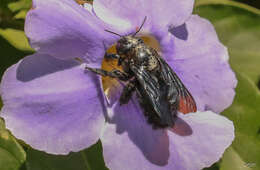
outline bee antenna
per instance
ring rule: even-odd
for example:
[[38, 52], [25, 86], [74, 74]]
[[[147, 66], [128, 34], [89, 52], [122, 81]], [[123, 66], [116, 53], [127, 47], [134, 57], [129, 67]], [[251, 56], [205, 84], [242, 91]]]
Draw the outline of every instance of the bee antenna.
[[121, 37], [123, 36], [119, 34], [105, 29], [105, 31], [116, 35], [120, 37]]
[[139, 28], [133, 35], [134, 37], [139, 31], [140, 33], [140, 31], [142, 28], [147, 18], [147, 17], [146, 15], [140, 27]]

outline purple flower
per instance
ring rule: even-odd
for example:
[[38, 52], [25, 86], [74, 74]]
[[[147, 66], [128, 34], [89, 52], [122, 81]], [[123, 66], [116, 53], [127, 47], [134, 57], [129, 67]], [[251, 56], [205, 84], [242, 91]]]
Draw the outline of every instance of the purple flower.
[[[193, 0], [164, 0], [160, 1], [150, 0], [95, 0], [92, 6], [87, 4], [85, 8], [71, 0], [34, 0], [32, 9], [28, 13], [25, 25], [25, 31], [30, 41], [32, 47], [36, 49], [36, 54], [26, 57], [6, 71], [3, 77], [0, 88], [4, 106], [1, 111], [1, 116], [5, 119], [6, 125], [17, 138], [22, 140], [36, 149], [55, 154], [67, 154], [72, 151], [77, 152], [94, 144], [100, 139], [102, 143], [105, 163], [112, 170], [132, 170], [136, 169], [149, 170], [197, 170], [211, 165], [220, 159], [225, 149], [231, 144], [234, 137], [234, 128], [232, 122], [217, 113], [221, 112], [231, 104], [235, 93], [234, 89], [237, 82], [234, 74], [229, 66], [227, 49], [220, 43], [213, 27], [208, 21], [192, 14]], [[160, 53], [180, 78], [192, 94], [197, 104], [198, 112], [184, 115], [180, 113], [173, 129], [166, 129], [154, 130], [147, 122], [135, 98], [126, 105], [119, 106], [118, 100], [108, 100], [104, 94], [99, 76], [84, 70], [85, 65], [100, 67], [106, 50], [104, 44], [108, 47], [117, 41], [118, 37], [103, 30], [107, 29], [123, 35], [133, 32], [142, 22], [146, 15], [147, 20], [139, 35], [155, 37], [160, 46]], [[75, 58], [80, 58], [84, 63], [80, 64]], [[120, 94], [119, 87], [116, 94]]]

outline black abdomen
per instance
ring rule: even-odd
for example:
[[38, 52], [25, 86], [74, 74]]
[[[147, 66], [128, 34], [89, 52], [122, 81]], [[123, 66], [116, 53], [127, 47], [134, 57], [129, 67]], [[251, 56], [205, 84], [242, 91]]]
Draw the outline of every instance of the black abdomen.
[[[177, 111], [177, 109], [175, 110], [171, 110], [171, 108], [170, 104], [167, 99], [167, 88], [165, 84], [163, 83], [164, 84], [160, 84], [160, 88], [161, 94], [159, 97], [158, 103], [159, 101], [160, 103], [160, 110], [162, 114], [160, 117], [157, 112], [154, 109], [150, 100], [149, 96], [147, 96], [147, 92], [142, 85], [137, 85], [136, 92], [137, 92], [138, 100], [140, 105], [143, 110], [144, 115], [147, 117], [147, 120], [149, 124], [152, 124], [153, 128], [157, 129], [158, 128], [174, 127], [174, 122], [177, 116]], [[176, 112], [176, 113], [171, 113], [174, 111]]]

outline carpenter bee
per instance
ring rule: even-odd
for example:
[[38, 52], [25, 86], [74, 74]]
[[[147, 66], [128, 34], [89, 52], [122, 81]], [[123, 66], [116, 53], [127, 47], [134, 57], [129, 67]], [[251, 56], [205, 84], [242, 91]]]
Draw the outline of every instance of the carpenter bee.
[[106, 30], [105, 31], [112, 33], [121, 37], [116, 44], [117, 54], [105, 54], [105, 58], [110, 58], [117, 59], [118, 63], [118, 66], [122, 66], [123, 71], [117, 70], [107, 71], [102, 69], [86, 67], [86, 69], [102, 76], [108, 76], [126, 82], [119, 100], [120, 105], [127, 104], [131, 98], [133, 92], [136, 92], [140, 106], [143, 110], [144, 115], [147, 117], [148, 123], [152, 124], [153, 128], [160, 128], [173, 127], [177, 116], [177, 110], [185, 114], [191, 112], [197, 112], [196, 104], [192, 96], [181, 81], [176, 74], [171, 68], [157, 52], [156, 50], [146, 45], [141, 38], [136, 37], [136, 35], [141, 29], [146, 21], [146, 16], [143, 23], [135, 33], [131, 35], [122, 36], [116, 33]]

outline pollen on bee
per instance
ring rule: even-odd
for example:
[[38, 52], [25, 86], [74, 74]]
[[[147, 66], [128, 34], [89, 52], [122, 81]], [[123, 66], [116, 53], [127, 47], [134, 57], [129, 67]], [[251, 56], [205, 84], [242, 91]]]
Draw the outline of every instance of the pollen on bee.
[[77, 3], [81, 5], [85, 4], [86, 3], [93, 4], [93, 2], [89, 0], [75, 0], [76, 2]]
[[161, 51], [160, 44], [154, 36], [149, 35], [145, 35], [140, 37], [144, 42], [145, 44], [153, 48], [158, 52], [160, 52]]
[[[118, 80], [108, 77], [102, 77], [102, 84], [105, 95], [109, 96], [108, 97], [116, 93], [116, 90], [120, 85], [118, 81]], [[102, 62], [101, 68], [105, 70], [110, 71], [114, 69], [118, 69], [121, 70], [123, 69], [119, 66], [117, 66], [117, 60], [115, 59], [110, 59], [104, 58]], [[112, 46], [105, 51], [108, 53], [116, 53], [116, 45], [112, 45]]]

